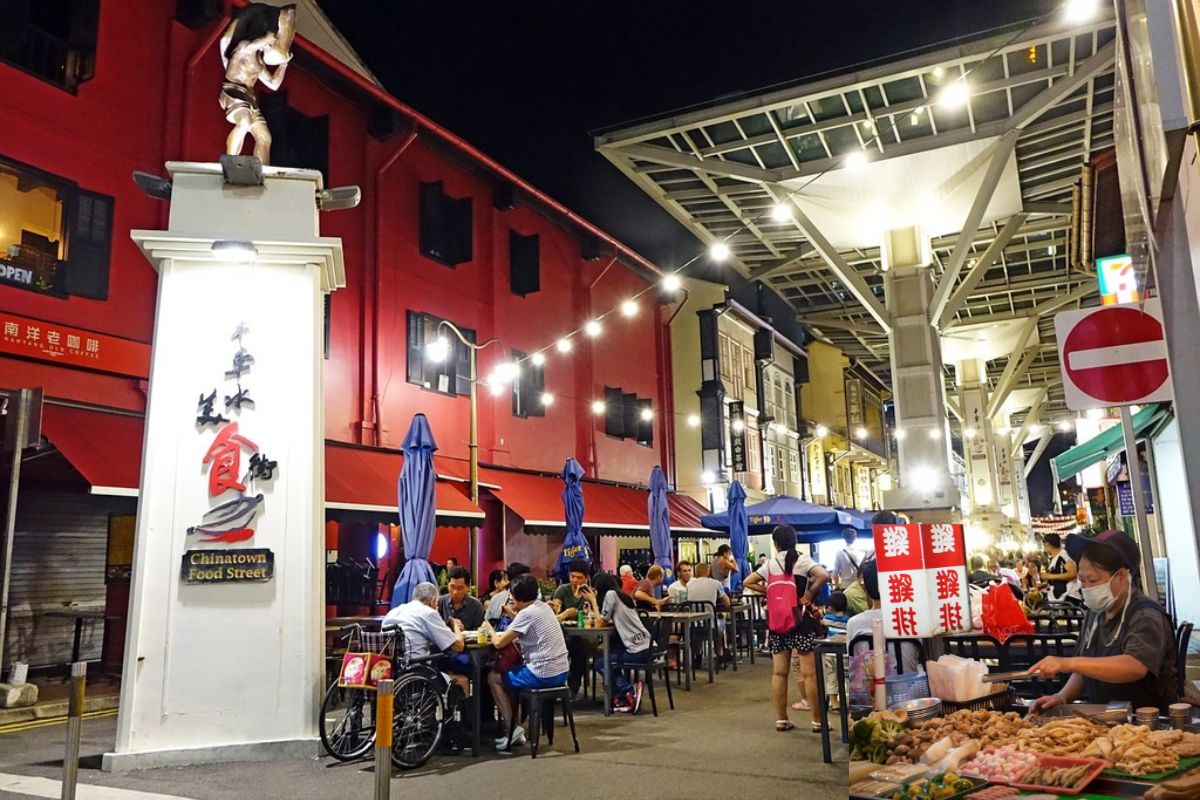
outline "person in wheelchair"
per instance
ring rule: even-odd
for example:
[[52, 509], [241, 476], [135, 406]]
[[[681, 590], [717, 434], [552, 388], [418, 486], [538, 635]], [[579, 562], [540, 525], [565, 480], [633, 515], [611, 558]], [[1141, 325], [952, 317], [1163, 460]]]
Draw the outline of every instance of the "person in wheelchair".
[[[383, 620], [382, 629], [399, 628], [403, 635], [405, 661], [427, 662], [437, 669], [448, 686], [452, 684], [458, 687], [464, 696], [470, 696], [470, 687], [465, 658], [460, 655], [466, 649], [462, 622], [452, 617], [450, 625], [444, 622], [438, 610], [438, 589], [433, 583], [421, 582], [413, 590], [411, 600], [392, 609]], [[439, 654], [439, 658], [430, 658]]]

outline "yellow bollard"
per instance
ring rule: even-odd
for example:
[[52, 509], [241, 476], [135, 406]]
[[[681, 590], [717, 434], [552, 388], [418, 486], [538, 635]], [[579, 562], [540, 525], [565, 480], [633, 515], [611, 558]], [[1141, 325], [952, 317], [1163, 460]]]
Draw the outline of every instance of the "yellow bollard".
[[393, 742], [394, 681], [390, 680], [380, 680], [377, 687], [376, 710], [375, 763], [375, 785], [374, 800], [390, 800], [390, 782], [392, 775], [391, 753]]

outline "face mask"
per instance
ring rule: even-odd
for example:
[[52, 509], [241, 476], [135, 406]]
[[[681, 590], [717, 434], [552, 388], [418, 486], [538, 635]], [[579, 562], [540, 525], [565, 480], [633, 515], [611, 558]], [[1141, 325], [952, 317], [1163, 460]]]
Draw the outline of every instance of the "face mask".
[[1082, 589], [1084, 604], [1091, 610], [1098, 613], [1106, 612], [1115, 603], [1116, 598], [1111, 587], [1112, 579], [1105, 584]]

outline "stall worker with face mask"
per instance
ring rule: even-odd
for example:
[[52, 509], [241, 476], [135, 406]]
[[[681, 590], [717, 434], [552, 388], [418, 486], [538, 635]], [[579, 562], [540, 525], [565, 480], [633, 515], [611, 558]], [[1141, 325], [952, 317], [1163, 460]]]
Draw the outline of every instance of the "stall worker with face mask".
[[1055, 694], [1041, 697], [1030, 708], [1031, 715], [1083, 698], [1094, 704], [1129, 701], [1133, 708], [1154, 706], [1164, 711], [1176, 701], [1177, 673], [1173, 624], [1159, 603], [1144, 596], [1132, 583], [1132, 574], [1141, 565], [1138, 545], [1124, 532], [1109, 530], [1090, 538], [1075, 534], [1066, 537], [1066, 550], [1077, 565], [1083, 599], [1088, 611], [1080, 629], [1075, 656], [1068, 658], [1046, 657], [1033, 666], [1031, 672], [1048, 679], [1059, 673], [1071, 673], [1064, 687]]

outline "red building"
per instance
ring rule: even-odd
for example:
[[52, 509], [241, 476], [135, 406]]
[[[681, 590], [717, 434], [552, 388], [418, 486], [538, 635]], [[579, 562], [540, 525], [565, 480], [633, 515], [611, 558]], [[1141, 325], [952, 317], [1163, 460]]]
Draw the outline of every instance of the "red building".
[[[439, 444], [439, 529], [432, 560], [467, 556], [467, 524], [479, 524], [482, 569], [519, 559], [544, 575], [561, 540], [558, 473], [569, 456], [585, 466], [588, 534], [635, 533], [646, 521], [644, 484], [654, 464], [672, 465], [668, 318], [674, 306], [656, 290], [657, 268], [460, 140], [386, 94], [311, 3], [301, 3], [294, 59], [279, 93], [262, 92], [262, 106], [273, 130], [273, 164], [322, 169], [328, 186], [359, 185], [364, 199], [356, 209], [322, 214], [322, 235], [342, 237], [348, 285], [331, 296], [327, 316], [325, 390], [327, 540], [332, 559], [367, 560], [381, 547], [376, 531], [395, 520], [395, 481], [401, 461], [396, 450], [414, 413], [427, 414]], [[216, 100], [223, 71], [217, 45], [223, 21], [176, 10], [206, 3], [98, 3], [94, 0], [18, 1], [14, 42], [0, 57], [6, 123], [0, 134], [0, 389], [44, 388], [43, 446], [26, 454], [18, 512], [9, 654], [37, 663], [64, 662], [72, 623], [44, 614], [65, 601], [108, 609], [105, 662], [118, 663], [140, 452], [157, 275], [128, 237], [132, 228], [165, 228], [167, 203], [145, 196], [130, 179], [134, 170], [163, 175], [166, 161], [216, 161], [228, 129]], [[495, 345], [479, 352], [481, 376], [502, 361], [546, 350], [543, 368], [530, 363], [501, 395], [479, 392], [482, 500], [474, 508], [465, 494], [469, 384], [463, 347], [439, 365], [424, 350], [442, 318]], [[84, 636], [84, 657], [96, 657], [100, 627]], [[679, 526], [695, 526], [694, 506], [677, 504]], [[579, 329], [604, 313], [602, 333], [593, 339]], [[644, 291], [633, 317], [617, 311], [622, 302]], [[387, 597], [388, 556], [372, 593]], [[614, 568], [615, 548], [601, 546], [605, 568]], [[564, 355], [553, 345], [568, 334], [573, 348]], [[372, 604], [344, 601], [343, 612]]]

